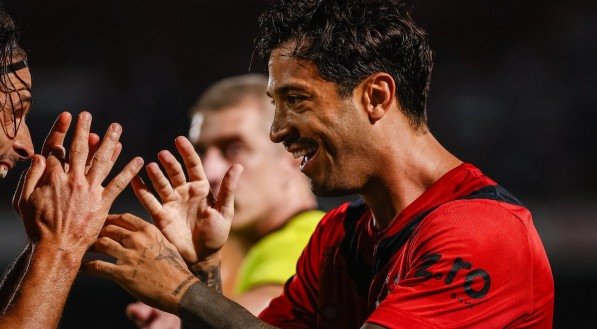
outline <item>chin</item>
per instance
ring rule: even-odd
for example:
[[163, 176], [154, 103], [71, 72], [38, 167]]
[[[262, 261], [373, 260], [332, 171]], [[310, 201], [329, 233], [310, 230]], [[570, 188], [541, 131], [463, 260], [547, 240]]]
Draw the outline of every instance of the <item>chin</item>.
[[318, 182], [311, 180], [311, 189], [314, 194], [319, 197], [338, 197], [353, 194], [355, 194], [355, 191], [347, 186], [343, 186], [340, 184], [332, 184], [328, 181], [324, 182]]

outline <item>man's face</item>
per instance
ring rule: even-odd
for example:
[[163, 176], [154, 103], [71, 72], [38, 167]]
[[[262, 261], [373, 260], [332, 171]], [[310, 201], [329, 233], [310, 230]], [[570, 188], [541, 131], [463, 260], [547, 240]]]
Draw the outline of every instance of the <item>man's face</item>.
[[196, 125], [201, 125], [198, 141], [193, 141], [201, 156], [205, 172], [213, 191], [217, 195], [222, 179], [229, 168], [236, 163], [241, 164], [244, 168], [235, 196], [235, 215], [232, 224], [232, 231], [236, 232], [249, 231], [261, 220], [266, 220], [272, 212], [273, 207], [279, 207], [285, 200], [288, 171], [291, 167], [292, 159], [279, 145], [274, 144], [269, 140], [267, 132], [269, 121], [265, 118], [272, 113], [261, 109], [267, 104], [253, 100], [247, 100], [235, 106], [214, 111], [206, 111], [200, 114], [202, 120], [195, 120], [191, 129], [197, 129]]
[[14, 165], [16, 161], [28, 159], [34, 154], [30, 133], [25, 121], [26, 116], [30, 110], [31, 102], [31, 76], [28, 66], [13, 73], [9, 73], [3, 77], [9, 88], [0, 85], [0, 105], [1, 109], [0, 114], [0, 123], [2, 130], [0, 133], [0, 178], [4, 178], [8, 172]]
[[366, 156], [368, 148], [375, 147], [367, 142], [368, 130], [368, 118], [359, 108], [360, 104], [354, 96], [343, 98], [338, 95], [335, 84], [322, 79], [313, 63], [288, 56], [288, 47], [280, 47], [272, 52], [269, 62], [269, 74], [268, 93], [275, 103], [276, 107], [274, 121], [271, 128], [271, 140], [277, 143], [282, 142], [288, 151], [301, 160], [301, 171], [311, 179], [313, 192], [319, 196], [334, 196], [360, 192], [364, 188], [373, 164]]

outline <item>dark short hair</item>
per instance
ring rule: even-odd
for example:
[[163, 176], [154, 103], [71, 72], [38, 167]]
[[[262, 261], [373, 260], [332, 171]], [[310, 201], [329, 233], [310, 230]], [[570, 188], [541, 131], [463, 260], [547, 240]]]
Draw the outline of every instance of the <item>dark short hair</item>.
[[10, 66], [13, 62], [26, 59], [26, 55], [22, 48], [18, 45], [19, 31], [13, 20], [10, 16], [4, 9], [3, 5], [0, 2], [0, 84], [4, 92], [12, 91], [14, 87], [7, 76], [10, 73], [15, 73], [14, 68]]
[[397, 1], [387, 0], [279, 0], [259, 18], [259, 30], [256, 42], [256, 51], [267, 61], [273, 50], [288, 42], [294, 42], [294, 48], [290, 55], [296, 58], [313, 62], [322, 78], [335, 83], [341, 96], [345, 97], [351, 94], [355, 87], [364, 79], [378, 72], [385, 72], [391, 75], [396, 82], [397, 95], [401, 106], [405, 114], [416, 128], [426, 127], [426, 104], [432, 68], [432, 53], [426, 32], [415, 24], [410, 14], [410, 7]]

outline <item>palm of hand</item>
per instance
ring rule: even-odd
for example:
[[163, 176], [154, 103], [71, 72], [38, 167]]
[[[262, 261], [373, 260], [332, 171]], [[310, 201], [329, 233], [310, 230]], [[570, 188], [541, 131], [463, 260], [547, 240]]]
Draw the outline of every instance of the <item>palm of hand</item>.
[[138, 199], [154, 220], [156, 225], [171, 243], [175, 245], [181, 255], [188, 264], [193, 264], [217, 257], [228, 236], [234, 211], [234, 196], [239, 178], [243, 167], [234, 164], [223, 177], [217, 201], [210, 189], [210, 184], [203, 170], [200, 158], [189, 141], [185, 137], [180, 137], [175, 140], [176, 146], [183, 160], [187, 176], [178, 161], [169, 151], [158, 152], [158, 157], [166, 172], [167, 176], [162, 171], [156, 163], [150, 163], [147, 167], [147, 173], [160, 200], [152, 194], [139, 176], [132, 180], [133, 189]]
[[213, 200], [213, 196], [206, 181], [191, 181], [176, 187], [170, 195], [164, 199], [161, 209], [153, 216], [157, 226], [170, 242], [174, 244], [187, 263], [195, 263], [218, 250], [223, 246], [227, 239], [230, 228], [230, 220], [225, 219], [213, 206], [213, 202], [208, 201]]

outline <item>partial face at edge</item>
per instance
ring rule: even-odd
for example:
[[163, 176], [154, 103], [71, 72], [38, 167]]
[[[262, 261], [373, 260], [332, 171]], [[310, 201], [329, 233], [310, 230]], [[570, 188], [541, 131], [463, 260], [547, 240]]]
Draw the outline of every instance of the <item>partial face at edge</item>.
[[313, 192], [319, 196], [335, 196], [360, 192], [367, 182], [371, 164], [367, 157], [369, 128], [369, 121], [360, 104], [357, 97], [340, 98], [334, 83], [322, 79], [313, 63], [293, 58], [288, 55], [291, 48], [283, 46], [272, 52], [268, 67], [269, 71], [268, 94], [274, 102], [276, 107], [275, 115], [270, 134], [271, 140], [277, 143], [283, 143], [287, 151], [302, 159], [301, 171], [311, 179]]
[[9, 73], [4, 77], [11, 90], [7, 90], [3, 85], [0, 94], [0, 122], [2, 129], [0, 133], [0, 178], [4, 178], [10, 169], [12, 169], [16, 161], [23, 160], [30, 158], [34, 153], [33, 147], [29, 130], [25, 120], [28, 113], [31, 107], [31, 76], [28, 66], [13, 73]]

